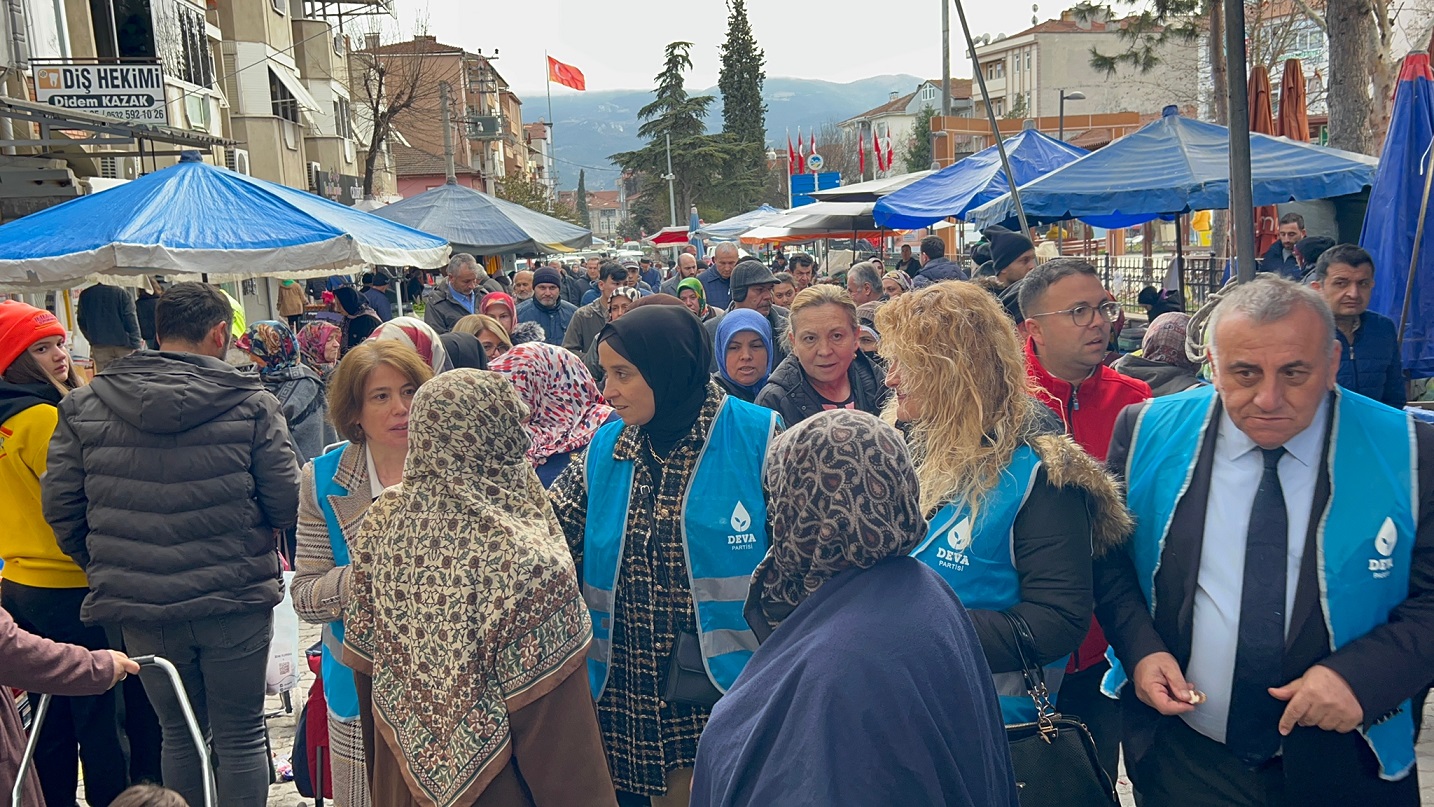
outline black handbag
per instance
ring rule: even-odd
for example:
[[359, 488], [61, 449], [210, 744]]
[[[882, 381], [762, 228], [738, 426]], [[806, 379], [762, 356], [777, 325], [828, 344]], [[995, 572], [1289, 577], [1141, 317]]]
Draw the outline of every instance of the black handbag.
[[693, 705], [709, 709], [713, 707], [722, 694], [710, 680], [704, 663], [699, 639], [694, 633], [678, 632], [665, 674], [663, 700], [669, 703]]
[[1077, 717], [1060, 715], [1052, 705], [1028, 622], [1018, 614], [1003, 612], [1011, 626], [1021, 660], [1026, 688], [1036, 706], [1037, 718], [1035, 722], [1005, 726], [1022, 807], [1119, 807], [1119, 801], [1110, 778], [1101, 766], [1093, 738]]

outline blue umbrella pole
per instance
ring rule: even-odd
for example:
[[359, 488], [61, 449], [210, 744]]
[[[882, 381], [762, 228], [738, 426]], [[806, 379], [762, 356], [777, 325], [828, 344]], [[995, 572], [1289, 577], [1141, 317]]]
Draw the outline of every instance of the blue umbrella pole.
[[1434, 186], [1434, 150], [1431, 150], [1429, 165], [1424, 169], [1425, 181], [1419, 216], [1412, 251], [1400, 321], [1397, 333], [1398, 347], [1398, 355], [1402, 356], [1402, 344], [1409, 317], [1412, 296], [1428, 211], [1432, 186]]

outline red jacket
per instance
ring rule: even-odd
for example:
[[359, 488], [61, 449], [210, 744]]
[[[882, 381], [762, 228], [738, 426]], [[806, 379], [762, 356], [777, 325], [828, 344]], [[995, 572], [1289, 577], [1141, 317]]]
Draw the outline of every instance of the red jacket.
[[[1077, 387], [1050, 374], [1041, 363], [1035, 352], [1034, 343], [1028, 339], [1026, 347], [1027, 367], [1037, 395], [1062, 421], [1067, 431], [1079, 445], [1099, 461], [1105, 461], [1114, 427], [1119, 414], [1128, 405], [1145, 401], [1153, 396], [1150, 387], [1143, 381], [1126, 376], [1104, 365], [1099, 366], [1095, 372]], [[1107, 643], [1099, 624], [1092, 618], [1091, 630], [1068, 666], [1069, 673], [1093, 667], [1103, 659]]]

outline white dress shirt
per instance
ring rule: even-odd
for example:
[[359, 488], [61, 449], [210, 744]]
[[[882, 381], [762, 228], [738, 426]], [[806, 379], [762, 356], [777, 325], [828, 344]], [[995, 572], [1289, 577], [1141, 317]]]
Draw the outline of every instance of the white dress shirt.
[[[1191, 728], [1220, 743], [1225, 740], [1239, 629], [1249, 519], [1264, 470], [1263, 456], [1255, 442], [1238, 429], [1222, 408], [1212, 462], [1203, 541], [1194, 600], [1191, 654], [1185, 675], [1188, 682], [1207, 696], [1207, 700], [1182, 717]], [[1286, 560], [1285, 627], [1288, 632], [1311, 515], [1313, 493], [1320, 465], [1329, 406], [1327, 397], [1308, 427], [1285, 443], [1278, 470], [1288, 518], [1288, 548]]]

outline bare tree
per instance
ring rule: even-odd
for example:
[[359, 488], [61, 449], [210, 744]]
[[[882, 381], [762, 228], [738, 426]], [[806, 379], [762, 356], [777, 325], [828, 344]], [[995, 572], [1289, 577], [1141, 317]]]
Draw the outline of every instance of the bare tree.
[[366, 196], [373, 194], [374, 176], [379, 158], [389, 149], [395, 134], [394, 121], [409, 111], [438, 105], [437, 60], [426, 49], [417, 36], [410, 42], [384, 42], [385, 32], [381, 29], [366, 34], [362, 49], [352, 49], [350, 59], [350, 89], [356, 114], [368, 128], [362, 190]]

